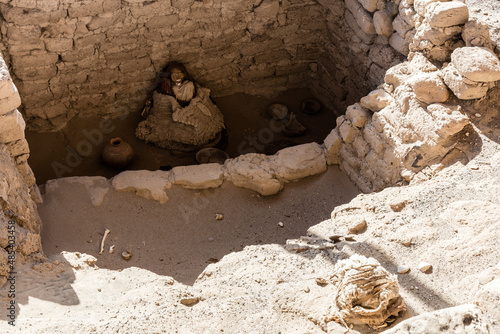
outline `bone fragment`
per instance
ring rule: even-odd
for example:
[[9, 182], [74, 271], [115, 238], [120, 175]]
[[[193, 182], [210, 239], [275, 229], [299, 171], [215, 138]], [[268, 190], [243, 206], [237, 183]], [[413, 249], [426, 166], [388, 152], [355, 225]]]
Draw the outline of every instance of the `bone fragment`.
[[107, 236], [110, 232], [110, 230], [108, 229], [106, 229], [101, 243], [101, 248], [99, 254], [100, 255], [102, 254], [104, 250], [104, 246], [105, 240]]

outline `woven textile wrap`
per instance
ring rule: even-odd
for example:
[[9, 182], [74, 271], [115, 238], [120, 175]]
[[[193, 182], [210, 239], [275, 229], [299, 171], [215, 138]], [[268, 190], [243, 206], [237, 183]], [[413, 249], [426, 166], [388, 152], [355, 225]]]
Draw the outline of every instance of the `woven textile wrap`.
[[328, 320], [332, 320], [343, 324], [347, 326], [347, 323], [356, 324], [365, 324], [377, 329], [387, 326], [398, 314], [407, 309], [399, 293], [399, 289], [397, 277], [391, 274], [374, 258], [367, 258], [357, 254], [352, 256], [348, 259], [339, 261], [334, 268], [334, 273], [330, 278], [331, 283], [336, 286], [336, 294], [334, 300], [337, 311]]
[[140, 122], [136, 130], [136, 136], [140, 139], [164, 148], [184, 150], [193, 150], [214, 144], [221, 132], [225, 128], [223, 114], [210, 99], [210, 90], [197, 85], [197, 96], [190, 101], [189, 105], [182, 107], [173, 96], [165, 95], [154, 91], [153, 98], [153, 105], [146, 120]]

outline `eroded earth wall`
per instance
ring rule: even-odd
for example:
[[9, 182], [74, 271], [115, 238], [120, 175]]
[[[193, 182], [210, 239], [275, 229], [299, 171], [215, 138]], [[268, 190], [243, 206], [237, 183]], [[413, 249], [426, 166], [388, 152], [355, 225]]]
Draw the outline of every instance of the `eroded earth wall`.
[[21, 102], [18, 92], [10, 76], [4, 60], [0, 56], [0, 203], [1, 207], [0, 216], [0, 288], [6, 283], [9, 272], [13, 271], [11, 265], [15, 266], [15, 262], [22, 262], [28, 257], [39, 260], [43, 259], [41, 240], [40, 234], [41, 230], [41, 221], [38, 214], [35, 201], [41, 199], [33, 172], [27, 163], [29, 148], [24, 136], [25, 123], [21, 114], [17, 109]]

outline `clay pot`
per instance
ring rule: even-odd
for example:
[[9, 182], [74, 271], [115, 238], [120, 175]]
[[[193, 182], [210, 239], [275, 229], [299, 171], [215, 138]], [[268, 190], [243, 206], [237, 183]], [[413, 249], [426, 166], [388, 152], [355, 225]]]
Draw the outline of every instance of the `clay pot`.
[[131, 146], [123, 141], [121, 138], [113, 138], [104, 148], [101, 155], [104, 162], [109, 166], [116, 169], [124, 169], [129, 166], [132, 161], [133, 155], [133, 150]]

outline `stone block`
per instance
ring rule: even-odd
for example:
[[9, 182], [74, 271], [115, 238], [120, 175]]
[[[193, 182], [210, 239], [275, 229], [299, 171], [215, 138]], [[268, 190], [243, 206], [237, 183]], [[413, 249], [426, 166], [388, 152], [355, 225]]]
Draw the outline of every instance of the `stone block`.
[[54, 53], [43, 53], [45, 54], [27, 55], [13, 55], [12, 58], [13, 68], [15, 69], [19, 68], [32, 67], [38, 67], [54, 65], [58, 60], [58, 55]]
[[265, 196], [278, 193], [283, 188], [283, 183], [279, 181], [272, 167], [272, 158], [263, 154], [249, 153], [233, 159], [226, 160], [225, 165], [227, 175], [227, 179], [237, 186], [247, 188], [255, 191]]
[[433, 72], [438, 70], [438, 68], [427, 59], [422, 53], [418, 52], [413, 52], [408, 58], [409, 61], [408, 66], [409, 71], [413, 73], [422, 72]]
[[442, 80], [436, 72], [431, 73], [422, 73], [414, 75], [410, 78], [407, 82], [412, 88], [418, 100], [427, 104], [439, 102], [445, 102], [449, 97], [448, 89]]
[[7, 143], [6, 144], [7, 148], [10, 152], [13, 157], [16, 157], [25, 154], [29, 154], [30, 151], [28, 143], [26, 139], [21, 139]]
[[376, 89], [368, 94], [368, 95], [360, 99], [360, 103], [362, 107], [369, 110], [373, 112], [377, 112], [381, 110], [390, 104], [394, 100], [392, 96], [382, 89]]
[[375, 31], [373, 34], [368, 34], [364, 32], [358, 24], [355, 17], [350, 11], [346, 11], [345, 14], [345, 20], [350, 28], [352, 29], [352, 32], [366, 44], [372, 44], [376, 36], [377, 36]]
[[337, 129], [335, 127], [325, 139], [323, 145], [325, 146], [326, 152], [326, 157], [328, 165], [336, 164], [340, 164], [340, 160], [339, 151], [342, 144], [342, 140], [339, 134]]
[[106, 36], [103, 32], [98, 34], [82, 37], [77, 39], [75, 39], [74, 44], [77, 49], [79, 49], [84, 48], [88, 46], [92, 46], [96, 44], [102, 43], [106, 40]]
[[352, 144], [357, 156], [360, 158], [364, 158], [368, 152], [369, 152], [370, 148], [367, 142], [366, 142], [362, 136], [357, 136], [354, 140]]
[[496, 279], [488, 283], [481, 288], [476, 294], [474, 299], [474, 303], [480, 307], [484, 311], [488, 314], [498, 323], [500, 323], [500, 308], [497, 306], [500, 305], [500, 278], [496, 278]]
[[17, 108], [21, 105], [21, 100], [17, 88], [13, 83], [7, 71], [0, 70], [0, 115], [4, 115], [4, 114], [8, 113]]
[[180, 185], [189, 189], [198, 189], [217, 188], [224, 182], [224, 173], [221, 165], [217, 163], [208, 164], [185, 166], [174, 167], [171, 172], [170, 177], [172, 184]]
[[451, 1], [449, 0], [414, 0], [414, 1], [413, 5], [416, 12], [421, 16], [425, 16], [425, 12], [428, 5], [435, 2], [441, 1], [445, 2], [446, 1]]
[[68, 16], [72, 18], [88, 17], [95, 16], [104, 12], [102, 1], [81, 1], [70, 4], [67, 10]]
[[357, 0], [346, 0], [345, 3], [347, 9], [353, 14], [357, 24], [365, 34], [376, 34], [375, 27], [373, 23], [373, 19], [369, 12], [364, 9]]
[[406, 56], [409, 54], [409, 42], [402, 37], [396, 32], [394, 33], [393, 33], [389, 39], [389, 44], [398, 52]]
[[455, 49], [451, 55], [451, 61], [460, 74], [468, 79], [478, 82], [491, 82], [500, 80], [500, 62], [496, 55], [489, 49], [481, 47], [464, 47]]
[[344, 145], [340, 148], [339, 153], [341, 158], [342, 164], [343, 167], [345, 163], [352, 167], [355, 170], [359, 170], [361, 164], [361, 160]]
[[378, 0], [358, 0], [358, 1], [367, 11], [371, 12], [375, 12], [377, 9], [377, 4]]
[[140, 170], [136, 171], [125, 171], [112, 178], [112, 186], [118, 191], [129, 191], [134, 192], [138, 195], [147, 199], [152, 199], [161, 203], [165, 203], [169, 200], [165, 190], [171, 187], [171, 183], [169, 179], [169, 172], [159, 171], [153, 171]]
[[182, 10], [188, 9], [189, 8], [194, 4], [195, 0], [172, 0], [172, 7]]
[[426, 13], [425, 15], [426, 19], [432, 27], [448, 27], [465, 24], [468, 20], [469, 16], [468, 8], [466, 4], [460, 1], [456, 1], [442, 2], [440, 1], [429, 4], [426, 8]]
[[73, 39], [67, 38], [51, 38], [49, 39], [45, 39], [44, 41], [47, 51], [52, 52], [65, 52], [69, 51], [73, 49]]
[[403, 18], [399, 15], [395, 17], [395, 18], [392, 22], [392, 26], [395, 31], [404, 39], [407, 35], [409, 31], [413, 29], [414, 28], [405, 21], [404, 22]]
[[389, 37], [391, 36], [394, 30], [392, 23], [392, 18], [387, 14], [385, 10], [379, 10], [374, 13], [373, 20], [374, 27], [377, 34]]
[[374, 44], [370, 47], [370, 51], [368, 55], [371, 61], [383, 68], [387, 68], [394, 60], [396, 58], [396, 54], [393, 48], [386, 45]]
[[274, 169], [278, 178], [282, 178], [288, 181], [298, 180], [305, 177], [322, 173], [327, 169], [326, 157], [322, 148], [318, 143], [309, 143], [286, 148], [281, 150], [276, 153], [273, 162]]
[[467, 47], [484, 47], [492, 50], [492, 45], [490, 37], [489, 29], [488, 25], [475, 19], [471, 19], [463, 26], [462, 33], [462, 37]]
[[371, 112], [362, 107], [360, 103], [355, 103], [355, 104], [348, 107], [346, 111], [346, 118], [349, 119], [353, 127], [362, 128], [365, 124], [371, 117]]
[[454, 26], [446, 28], [433, 28], [428, 22], [424, 21], [418, 28], [416, 32], [415, 37], [416, 39], [429, 40], [432, 44], [437, 46], [445, 44], [445, 42], [453, 38], [457, 35], [461, 33], [462, 29], [460, 26]]
[[8, 27], [7, 32], [7, 37], [10, 44], [12, 40], [25, 43], [37, 42], [40, 38], [41, 34], [41, 27], [34, 25], [25, 25], [21, 26], [17, 25], [13, 25]]
[[375, 128], [373, 124], [370, 122], [365, 125], [365, 126], [362, 133], [365, 140], [376, 154], [380, 154], [383, 150], [385, 145], [383, 140], [382, 140], [378, 134], [378, 132]]
[[474, 83], [471, 82], [467, 83], [464, 82], [464, 77], [460, 73], [455, 67], [453, 63], [451, 63], [442, 70], [441, 75], [445, 83], [455, 95], [460, 99], [467, 100], [472, 99], [476, 99], [484, 97], [489, 89], [488, 85], [480, 82]]
[[0, 116], [0, 143], [7, 143], [19, 140], [25, 138], [24, 133], [26, 125], [24, 120], [20, 112], [16, 109]]
[[449, 137], [457, 133], [463, 129], [466, 125], [470, 123], [469, 118], [464, 114], [460, 110], [460, 106], [452, 105], [446, 105], [438, 103], [427, 106], [427, 110], [434, 120], [436, 127], [436, 132], [442, 137]]

